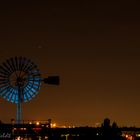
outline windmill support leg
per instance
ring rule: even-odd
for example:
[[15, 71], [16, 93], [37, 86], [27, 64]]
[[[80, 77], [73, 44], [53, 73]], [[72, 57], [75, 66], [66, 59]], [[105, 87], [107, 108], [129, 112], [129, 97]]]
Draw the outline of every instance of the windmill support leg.
[[16, 116], [17, 124], [20, 124], [21, 122], [21, 102], [17, 103], [17, 112]]
[[18, 97], [17, 110], [17, 114], [16, 118], [17, 120], [17, 124], [20, 124], [22, 119], [21, 115], [22, 113], [21, 105], [22, 103], [22, 92], [23, 94], [22, 84], [19, 80], [17, 84], [18, 86]]

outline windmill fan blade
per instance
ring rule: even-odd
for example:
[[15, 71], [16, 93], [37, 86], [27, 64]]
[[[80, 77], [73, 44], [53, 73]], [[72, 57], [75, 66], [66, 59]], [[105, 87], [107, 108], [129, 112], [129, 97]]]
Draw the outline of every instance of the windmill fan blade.
[[19, 58], [16, 56], [14, 59], [14, 63], [16, 67], [16, 70], [19, 70]]
[[3, 61], [3, 66], [7, 69], [8, 69], [11, 74], [12, 72], [12, 71], [10, 67], [4, 62]]
[[0, 66], [0, 72], [1, 72], [6, 75], [9, 75], [9, 71], [2, 66]]
[[[1, 66], [0, 64], [0, 96], [13, 103], [19, 104], [17, 103], [22, 102], [26, 102], [30, 100], [37, 95], [40, 88], [41, 82], [40, 78], [41, 80], [40, 70], [36, 67], [38, 66], [31, 61], [31, 60], [21, 56], [20, 57], [16, 56], [6, 60], [6, 62], [3, 62]], [[18, 99], [22, 98], [21, 99], [21, 100]]]
[[59, 85], [59, 76], [49, 76], [48, 78], [44, 78], [44, 83], [54, 85]]
[[15, 63], [14, 58], [10, 58], [10, 61], [13, 67], [14, 71], [18, 70], [17, 69], [17, 67]]
[[21, 71], [24, 65], [24, 58], [23, 57], [19, 57], [19, 70]]

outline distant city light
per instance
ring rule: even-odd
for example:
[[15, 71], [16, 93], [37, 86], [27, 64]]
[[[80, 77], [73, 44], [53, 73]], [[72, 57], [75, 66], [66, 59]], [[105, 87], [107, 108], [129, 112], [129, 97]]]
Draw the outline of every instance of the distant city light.
[[14, 140], [21, 140], [21, 137], [19, 136]]
[[136, 134], [137, 137], [140, 137], [140, 134]]
[[127, 140], [133, 140], [133, 139], [132, 135], [126, 134], [125, 137]]
[[51, 123], [51, 127], [54, 128], [56, 127], [56, 123]]
[[38, 121], [37, 120], [36, 125], [40, 125], [40, 122]]

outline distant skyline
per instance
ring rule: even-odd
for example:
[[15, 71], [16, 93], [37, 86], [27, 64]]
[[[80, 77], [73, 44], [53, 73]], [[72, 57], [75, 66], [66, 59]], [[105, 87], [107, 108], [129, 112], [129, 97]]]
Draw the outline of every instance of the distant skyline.
[[[87, 0], [83, 1], [74, 0], [76, 1], [60, 1], [52, 0], [50, 1], [36, 0], [28, 2], [24, 1], [17, 2], [13, 1], [9, 2], [1, 2], [0, 7], [0, 63], [4, 62], [7, 58], [15, 56], [24, 56], [31, 59], [35, 63], [36, 63], [43, 74], [44, 77], [50, 74], [55, 74], [60, 76], [60, 86], [50, 86], [42, 84], [40, 91], [36, 98], [27, 103], [23, 104], [23, 119], [28, 120], [46, 120], [50, 118], [59, 125], [94, 125], [95, 123], [102, 122], [107, 116], [112, 121], [116, 121], [119, 126], [136, 126], [140, 127], [140, 71], [140, 18], [140, 5], [139, 1], [110, 1], [112, 0], [90, 1]], [[16, 105], [8, 102], [1, 98], [0, 99], [0, 120], [7, 122], [16, 116]]]

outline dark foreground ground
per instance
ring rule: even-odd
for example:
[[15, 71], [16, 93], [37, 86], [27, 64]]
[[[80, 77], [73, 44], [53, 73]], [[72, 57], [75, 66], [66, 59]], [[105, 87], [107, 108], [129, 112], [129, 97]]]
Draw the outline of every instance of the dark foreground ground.
[[140, 128], [121, 128], [115, 127], [117, 128], [105, 127], [100, 127], [96, 128], [90, 127], [85, 127], [67, 128], [51, 128], [44, 124], [37, 125], [33, 124], [19, 124], [21, 125], [13, 124], [0, 124], [0, 140], [16, 140], [14, 139], [21, 140], [140, 140]]

